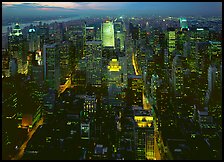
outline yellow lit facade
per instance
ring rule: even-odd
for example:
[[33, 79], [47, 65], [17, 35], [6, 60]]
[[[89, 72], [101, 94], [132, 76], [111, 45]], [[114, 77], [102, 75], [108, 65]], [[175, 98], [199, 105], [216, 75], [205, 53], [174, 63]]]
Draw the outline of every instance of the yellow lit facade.
[[121, 70], [121, 65], [120, 67], [119, 63], [117, 59], [112, 59], [110, 62], [108, 67], [109, 71], [116, 71], [114, 72], [118, 71], [117, 72]]
[[146, 160], [151, 160], [155, 159], [154, 154], [154, 126], [152, 125], [153, 121], [153, 117], [148, 115], [137, 115], [137, 113], [134, 117], [134, 119], [137, 125], [136, 126], [136, 159], [139, 160], [143, 160], [148, 159]]
[[114, 26], [113, 22], [107, 21], [104, 23], [103, 22], [102, 29], [102, 33], [103, 47], [113, 47], [115, 46], [114, 31]]

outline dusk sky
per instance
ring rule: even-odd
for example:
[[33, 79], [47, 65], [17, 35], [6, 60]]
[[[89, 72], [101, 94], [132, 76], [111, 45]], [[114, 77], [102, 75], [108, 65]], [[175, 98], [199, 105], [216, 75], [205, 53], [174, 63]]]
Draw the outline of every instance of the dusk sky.
[[222, 2], [2, 2], [2, 8], [3, 18], [6, 18], [8, 16], [22, 16], [47, 15], [69, 15], [67, 14], [85, 15], [92, 16], [90, 15], [119, 14], [128, 14], [137, 15], [142, 14], [168, 16], [218, 16], [222, 16]]

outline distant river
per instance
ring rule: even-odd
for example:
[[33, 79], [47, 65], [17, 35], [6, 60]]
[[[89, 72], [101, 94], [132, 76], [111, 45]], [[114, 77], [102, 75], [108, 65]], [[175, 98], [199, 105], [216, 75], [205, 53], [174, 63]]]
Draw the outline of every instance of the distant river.
[[[84, 18], [84, 16], [74, 16], [76, 17], [62, 18], [51, 20], [44, 20], [42, 21], [43, 20], [35, 21], [27, 23], [19, 23], [21, 29], [23, 29], [23, 28], [32, 24], [34, 25], [38, 25], [40, 21], [42, 22], [43, 25], [44, 23], [49, 24], [55, 22], [55, 21], [60, 22], [65, 22], [73, 20], [78, 20], [76, 19]], [[13, 28], [15, 24], [11, 24], [13, 25], [8, 25], [2, 26], [2, 33], [6, 33], [7, 32], [7, 28], [10, 27], [12, 27]]]

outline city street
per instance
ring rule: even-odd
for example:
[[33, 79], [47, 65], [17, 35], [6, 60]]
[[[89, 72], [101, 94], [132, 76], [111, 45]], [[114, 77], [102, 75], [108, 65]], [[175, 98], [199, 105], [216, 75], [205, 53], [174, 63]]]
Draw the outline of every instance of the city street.
[[11, 159], [12, 160], [20, 160], [23, 156], [25, 149], [27, 145], [27, 144], [32, 137], [35, 132], [36, 132], [37, 128], [41, 125], [43, 125], [43, 120], [44, 122], [43, 116], [38, 122], [28, 134], [28, 136], [27, 140], [23, 143], [21, 147], [19, 148], [18, 153], [16, 156]]

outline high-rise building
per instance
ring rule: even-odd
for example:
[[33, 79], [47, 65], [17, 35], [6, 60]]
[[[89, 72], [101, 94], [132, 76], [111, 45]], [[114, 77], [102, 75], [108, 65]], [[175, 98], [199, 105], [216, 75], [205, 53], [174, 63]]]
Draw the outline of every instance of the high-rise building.
[[184, 88], [183, 83], [183, 72], [184, 74], [183, 62], [182, 57], [180, 55], [176, 55], [173, 60], [172, 67], [172, 83], [173, 89], [175, 100], [177, 111], [176, 111], [178, 115], [180, 115], [183, 104], [183, 86]]
[[93, 26], [85, 26], [85, 34], [84, 32], [85, 36], [85, 40], [88, 41], [94, 41], [95, 39], [95, 30]]
[[125, 32], [123, 30], [123, 21], [115, 21], [114, 24], [115, 40], [115, 45], [116, 49], [120, 51], [124, 51], [125, 43]]
[[216, 75], [217, 69], [214, 65], [210, 65], [208, 69], [208, 90], [210, 94], [214, 91], [215, 85]]
[[209, 49], [208, 47], [209, 53], [209, 59], [210, 59], [212, 63], [214, 63], [219, 66], [220, 66], [222, 57], [222, 43], [218, 41], [214, 42], [215, 41], [209, 41]]
[[9, 63], [10, 59], [8, 51], [6, 49], [2, 49], [2, 77], [9, 77], [10, 75]]
[[135, 130], [135, 139], [136, 147], [135, 145], [136, 151], [136, 160], [154, 160], [154, 132], [153, 117], [150, 110], [143, 110], [142, 107], [135, 106], [133, 107], [134, 111], [134, 119], [136, 123]]
[[18, 72], [18, 66], [17, 59], [15, 58], [11, 58], [9, 63], [10, 75], [11, 76], [15, 76]]
[[111, 104], [115, 104], [117, 99], [118, 99], [118, 96], [121, 92], [122, 80], [121, 71], [121, 67], [118, 60], [116, 59], [112, 59], [109, 64], [108, 67], [108, 91], [109, 103]]
[[85, 99], [84, 104], [84, 111], [83, 116], [84, 118], [88, 118], [92, 120], [94, 116], [94, 115], [96, 112], [96, 100], [97, 102], [96, 97], [95, 95], [90, 96], [86, 95], [84, 99]]
[[128, 64], [127, 60], [127, 56], [122, 56], [124, 57], [119, 57], [119, 62], [121, 66], [121, 78], [122, 76], [121, 81], [122, 87], [127, 87], [127, 65], [128, 67], [127, 63]]
[[43, 50], [43, 56], [44, 74], [44, 80], [48, 83], [49, 87], [54, 88], [52, 89], [57, 90], [59, 86], [60, 82], [60, 66], [59, 62], [60, 60], [58, 48], [57, 44], [47, 44], [49, 45], [44, 45]]
[[102, 80], [102, 41], [87, 41], [85, 47], [85, 56], [87, 60], [86, 71], [86, 80], [87, 84], [94, 86], [101, 86]]
[[13, 29], [11, 33], [9, 33], [8, 40], [8, 46], [9, 52], [12, 57], [17, 59], [18, 69], [18, 73], [20, 73], [24, 74], [26, 64], [26, 60], [25, 41], [24, 41], [22, 32], [20, 27], [18, 23], [16, 23], [14, 28]]
[[103, 47], [109, 47], [114, 48], [115, 46], [114, 31], [114, 26], [113, 22], [112, 22], [108, 20], [103, 23], [102, 24], [102, 41]]
[[36, 30], [34, 28], [30, 28], [28, 32], [28, 36], [29, 50], [30, 52], [34, 52], [39, 49], [40, 49], [40, 42], [37, 35]]
[[66, 82], [66, 78], [68, 77], [71, 72], [71, 68], [70, 65], [71, 65], [69, 57], [70, 53], [70, 49], [71, 43], [66, 41], [63, 41], [60, 45], [59, 43], [58, 49], [59, 47], [60, 63], [60, 84], [64, 84]]
[[168, 31], [168, 45], [169, 59], [170, 59], [171, 55], [172, 57], [173, 52], [176, 48], [176, 32], [174, 28], [169, 28]]
[[142, 98], [143, 84], [143, 80], [141, 75], [128, 75], [128, 95], [130, 100], [127, 102], [131, 105], [128, 106], [136, 105], [141, 106], [143, 105]]
[[181, 31], [184, 29], [188, 30], [188, 26], [186, 18], [180, 18], [180, 23]]
[[174, 92], [176, 95], [176, 96], [180, 97], [182, 95], [183, 91], [183, 68], [181, 57], [180, 55], [176, 55], [173, 60], [172, 73], [172, 80], [173, 84]]

